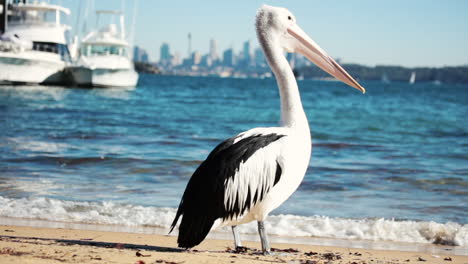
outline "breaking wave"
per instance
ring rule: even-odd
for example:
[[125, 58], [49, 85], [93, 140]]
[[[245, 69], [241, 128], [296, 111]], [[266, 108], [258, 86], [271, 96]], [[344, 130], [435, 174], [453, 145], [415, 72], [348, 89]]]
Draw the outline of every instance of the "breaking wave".
[[[357, 219], [335, 218], [320, 216], [276, 215], [271, 215], [268, 219], [266, 227], [270, 235], [283, 236], [333, 238], [359, 240], [386, 241], [418, 243], [428, 243], [459, 246], [468, 246], [468, 224], [462, 225], [454, 222], [440, 223], [435, 222], [386, 219], [382, 218], [374, 219]], [[56, 221], [79, 223], [133, 226], [148, 226], [159, 227], [168, 229], [176, 213], [176, 209], [122, 204], [111, 202], [92, 202], [68, 201], [46, 198], [31, 198], [13, 199], [0, 197], [0, 216], [9, 217]], [[254, 234], [258, 231], [255, 223], [240, 226], [241, 233]]]

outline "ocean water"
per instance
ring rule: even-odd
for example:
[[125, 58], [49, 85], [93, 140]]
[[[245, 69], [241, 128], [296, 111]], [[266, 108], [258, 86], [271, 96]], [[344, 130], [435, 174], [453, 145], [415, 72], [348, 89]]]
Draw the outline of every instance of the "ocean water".
[[[0, 217], [8, 217], [79, 223], [168, 228], [172, 220], [187, 182], [198, 165], [219, 142], [240, 132], [258, 126], [276, 126], [279, 119], [279, 96], [274, 79], [231, 79], [142, 75], [139, 86], [133, 89], [86, 89], [38, 86], [0, 86]], [[468, 85], [418, 83], [414, 84], [400, 83], [362, 82], [368, 93], [363, 94], [338, 82], [304, 80], [299, 82], [303, 104], [309, 118], [313, 144], [312, 157], [305, 179], [295, 194], [268, 218], [268, 232], [275, 236], [293, 236], [307, 238], [336, 238], [340, 239], [444, 244], [468, 248]], [[255, 225], [247, 225], [240, 230], [247, 234], [256, 233]]]

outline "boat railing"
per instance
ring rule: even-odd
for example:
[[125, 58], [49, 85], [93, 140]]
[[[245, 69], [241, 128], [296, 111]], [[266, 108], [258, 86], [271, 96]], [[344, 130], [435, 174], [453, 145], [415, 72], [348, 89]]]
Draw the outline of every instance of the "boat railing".
[[43, 19], [39, 18], [34, 18], [18, 16], [9, 16], [8, 19], [8, 25], [11, 27], [23, 25], [28, 26], [41, 26], [52, 27], [56, 27], [60, 26], [65, 27], [66, 25], [61, 24], [57, 24], [56, 22]]
[[17, 25], [37, 25], [53, 27], [67, 26], [61, 23], [61, 13], [68, 15], [71, 13], [68, 9], [59, 6], [49, 5], [43, 2], [41, 3], [35, 3], [21, 4], [13, 5], [10, 10], [8, 17], [8, 25], [14, 26]]

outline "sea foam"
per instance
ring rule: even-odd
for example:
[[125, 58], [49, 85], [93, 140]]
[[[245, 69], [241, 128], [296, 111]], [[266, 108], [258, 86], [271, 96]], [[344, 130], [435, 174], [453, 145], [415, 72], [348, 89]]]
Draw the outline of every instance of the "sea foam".
[[[269, 234], [279, 236], [312, 237], [363, 240], [420, 243], [429, 243], [460, 246], [468, 246], [468, 224], [461, 224], [452, 222], [440, 223], [429, 221], [418, 221], [387, 219], [382, 218], [374, 219], [357, 219], [335, 218], [323, 216], [271, 215], [268, 219], [266, 227]], [[45, 198], [31, 198], [13, 199], [0, 197], [0, 216], [79, 223], [136, 226], [150, 226], [168, 229], [176, 213], [176, 209], [123, 204], [112, 202], [98, 202], [68, 201]], [[255, 222], [240, 226], [240, 232], [247, 234], [254, 234], [258, 232]], [[230, 230], [226, 228], [220, 232]]]

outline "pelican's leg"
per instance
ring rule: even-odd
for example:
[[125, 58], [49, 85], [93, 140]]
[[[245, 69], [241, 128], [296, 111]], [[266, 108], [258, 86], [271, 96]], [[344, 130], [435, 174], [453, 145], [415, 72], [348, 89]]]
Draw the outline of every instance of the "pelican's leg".
[[258, 229], [261, 241], [263, 254], [268, 255], [266, 254], [270, 254], [270, 247], [267, 235], [265, 230], [264, 223], [263, 221], [258, 221]]
[[232, 230], [234, 238], [235, 248], [236, 250], [241, 247], [242, 247], [242, 246], [239, 233], [237, 227], [238, 226], [232, 226]]

